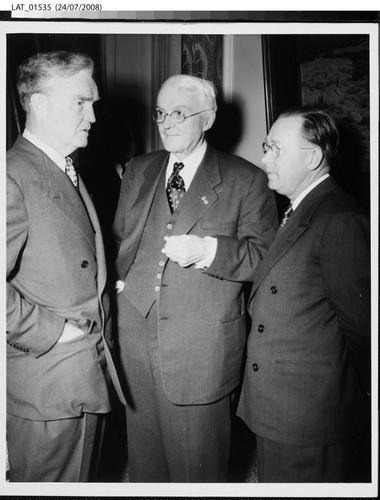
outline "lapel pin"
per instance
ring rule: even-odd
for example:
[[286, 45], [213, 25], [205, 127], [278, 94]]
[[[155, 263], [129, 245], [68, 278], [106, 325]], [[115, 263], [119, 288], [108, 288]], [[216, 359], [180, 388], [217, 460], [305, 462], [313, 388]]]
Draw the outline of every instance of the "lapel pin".
[[202, 199], [202, 200], [205, 205], [207, 205], [209, 202], [206, 196], [204, 196], [200, 198]]

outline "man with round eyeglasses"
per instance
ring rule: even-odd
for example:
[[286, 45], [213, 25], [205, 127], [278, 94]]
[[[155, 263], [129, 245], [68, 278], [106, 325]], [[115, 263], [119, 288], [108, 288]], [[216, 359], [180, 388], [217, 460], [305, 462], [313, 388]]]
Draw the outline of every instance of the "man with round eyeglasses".
[[[265, 141], [262, 143], [262, 147], [264, 155], [270, 151], [275, 159], [279, 158], [280, 153], [281, 149], [288, 149], [292, 149], [291, 147], [285, 148], [283, 147], [280, 149], [276, 144], [272, 144], [270, 145], [266, 142]], [[314, 148], [308, 147], [301, 147], [295, 146], [295, 149], [307, 150], [309, 150]]]
[[211, 109], [201, 110], [201, 111], [187, 115], [182, 111], [176, 110], [169, 114], [159, 109], [157, 109], [152, 115], [153, 120], [157, 123], [163, 123], [165, 120], [167, 116], [169, 116], [173, 119], [175, 123], [179, 124], [184, 122], [186, 119], [197, 115], [206, 111], [214, 111]]
[[302, 108], [283, 113], [273, 125], [263, 145], [263, 166], [270, 188], [288, 197], [291, 203], [285, 213], [276, 237], [262, 261], [256, 274], [248, 306], [253, 321], [247, 347], [247, 360], [238, 414], [256, 435], [259, 482], [285, 483], [354, 482], [370, 482], [369, 432], [370, 428], [369, 399], [371, 388], [371, 372], [370, 342], [371, 338], [369, 224], [364, 212], [352, 198], [338, 187], [330, 175], [330, 169], [338, 148], [338, 130], [332, 118], [322, 110]]
[[176, 75], [165, 81], [159, 92], [154, 117], [165, 149], [135, 158], [129, 163], [123, 178], [114, 228], [119, 249], [116, 265], [118, 281], [118, 317], [120, 356], [125, 379], [127, 406], [128, 457], [130, 480], [136, 482], [226, 482], [230, 447], [231, 420], [230, 405], [232, 395], [239, 382], [243, 351], [245, 343], [244, 282], [252, 280], [258, 264], [273, 238], [278, 219], [273, 195], [267, 187], [265, 177], [259, 169], [241, 158], [216, 151], [205, 141], [205, 132], [212, 127], [217, 109], [214, 88], [210, 82], [189, 75]]

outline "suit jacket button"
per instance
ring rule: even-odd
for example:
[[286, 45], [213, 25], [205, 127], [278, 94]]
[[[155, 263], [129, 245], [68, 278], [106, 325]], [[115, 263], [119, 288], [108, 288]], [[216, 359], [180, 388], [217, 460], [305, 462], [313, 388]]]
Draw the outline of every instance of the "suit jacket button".
[[252, 368], [253, 371], [256, 372], [259, 370], [259, 367], [257, 363], [253, 363]]
[[89, 264], [87, 260], [85, 260], [81, 262], [81, 267], [83, 268], [87, 268]]
[[261, 325], [258, 325], [257, 329], [259, 333], [262, 333], [265, 329], [264, 325], [260, 324]]
[[277, 290], [278, 291], [276, 286], [272, 286], [270, 289], [272, 293], [273, 294], [277, 294]]

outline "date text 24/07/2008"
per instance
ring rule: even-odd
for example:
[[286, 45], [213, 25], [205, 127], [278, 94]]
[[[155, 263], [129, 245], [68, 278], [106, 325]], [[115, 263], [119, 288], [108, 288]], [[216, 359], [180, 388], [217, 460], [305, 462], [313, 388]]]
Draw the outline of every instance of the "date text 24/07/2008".
[[22, 12], [26, 13], [31, 12], [38, 12], [61, 11], [102, 11], [102, 4], [98, 3], [94, 4], [86, 3], [42, 3], [31, 4], [21, 3], [16, 3], [11, 5], [12, 12]]

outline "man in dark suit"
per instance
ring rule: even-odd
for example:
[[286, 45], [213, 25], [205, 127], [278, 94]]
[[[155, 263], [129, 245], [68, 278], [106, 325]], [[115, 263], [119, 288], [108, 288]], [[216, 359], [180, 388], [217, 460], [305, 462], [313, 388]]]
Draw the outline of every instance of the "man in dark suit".
[[370, 390], [370, 272], [368, 221], [354, 200], [340, 189], [329, 175], [330, 166], [338, 146], [338, 133], [334, 121], [323, 110], [297, 109], [281, 115], [272, 127], [264, 144], [263, 168], [268, 177], [269, 187], [292, 200], [275, 239], [260, 265], [254, 280], [250, 303], [252, 326], [248, 340], [246, 368], [238, 414], [256, 434], [258, 454], [258, 477], [260, 482], [340, 482], [369, 480], [366, 432], [369, 426], [368, 397]]
[[120, 198], [115, 220], [115, 230], [120, 248], [116, 265], [119, 281], [118, 314], [120, 353], [126, 381], [129, 467], [131, 481], [213, 482], [226, 480], [230, 445], [230, 397], [239, 382], [243, 349], [245, 344], [245, 312], [243, 282], [253, 279], [257, 266], [273, 237], [277, 219], [274, 199], [260, 170], [241, 158], [216, 151], [205, 142], [204, 133], [213, 126], [216, 110], [215, 92], [210, 82], [191, 76], [177, 75], [168, 79], [160, 89], [153, 118], [156, 122], [166, 151], [155, 152], [131, 159], [123, 176]]
[[19, 96], [26, 113], [26, 128], [7, 154], [7, 435], [11, 481], [88, 481], [96, 448], [96, 438], [99, 416], [110, 411], [108, 380], [110, 375], [121, 398], [122, 394], [105, 337], [108, 305], [104, 292], [106, 273], [103, 244], [98, 220], [91, 199], [68, 155], [78, 148], [86, 146], [89, 131], [95, 118], [92, 104], [99, 98], [93, 75], [93, 61], [86, 56], [67, 52], [51, 52], [33, 56], [19, 67], [17, 77]]

